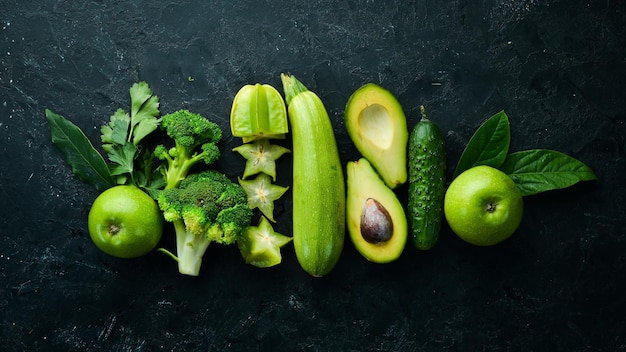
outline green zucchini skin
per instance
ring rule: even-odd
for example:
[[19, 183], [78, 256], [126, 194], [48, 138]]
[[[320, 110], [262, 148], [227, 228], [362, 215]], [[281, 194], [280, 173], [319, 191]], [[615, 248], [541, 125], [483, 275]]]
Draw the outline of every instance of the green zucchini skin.
[[409, 135], [408, 158], [409, 186], [408, 193], [408, 213], [412, 239], [416, 248], [422, 250], [428, 250], [434, 247], [438, 239], [443, 220], [443, 202], [445, 194], [446, 180], [446, 157], [444, 139], [437, 125], [426, 118], [425, 113], [422, 106], [422, 119], [414, 127]]
[[283, 81], [288, 108], [288, 117], [291, 127], [293, 171], [292, 197], [293, 201], [293, 243], [297, 259], [304, 270], [312, 276], [320, 277], [329, 273], [339, 260], [344, 244], [346, 226], [345, 213], [346, 199], [344, 174], [332, 125], [327, 112], [320, 98], [314, 93], [308, 90], [292, 76], [284, 76]]

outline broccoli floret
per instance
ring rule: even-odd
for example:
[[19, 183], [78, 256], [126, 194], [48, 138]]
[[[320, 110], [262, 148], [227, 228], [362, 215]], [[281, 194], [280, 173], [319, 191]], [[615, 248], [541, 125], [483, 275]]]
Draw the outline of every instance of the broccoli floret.
[[221, 154], [217, 144], [222, 136], [222, 131], [218, 125], [198, 114], [193, 113], [187, 110], [180, 110], [162, 117], [160, 127], [165, 130], [169, 137], [173, 139], [175, 146], [171, 148], [160, 145], [156, 147], [154, 153], [156, 157], [167, 162], [160, 167], [164, 175], [166, 184], [165, 189], [175, 188], [187, 176], [194, 165], [201, 161], [207, 165], [211, 165], [218, 160]]
[[216, 170], [209, 170], [189, 175], [179, 183], [178, 187], [166, 189], [160, 192], [157, 197], [158, 204], [164, 215], [164, 219], [173, 223], [176, 233], [178, 253], [174, 254], [164, 249], [160, 249], [178, 261], [179, 272], [186, 275], [195, 276], [199, 274], [202, 258], [210, 243], [214, 242], [225, 245], [234, 244], [249, 226], [253, 213], [247, 204], [247, 195], [240, 185], [231, 181], [228, 177]]
[[[245, 202], [243, 203], [235, 204], [233, 207], [227, 208], [219, 212], [214, 225], [210, 232], [212, 239], [216, 242], [223, 244], [234, 244], [250, 224], [250, 222], [252, 215], [252, 211]], [[245, 226], [242, 226], [241, 219], [247, 219]]]

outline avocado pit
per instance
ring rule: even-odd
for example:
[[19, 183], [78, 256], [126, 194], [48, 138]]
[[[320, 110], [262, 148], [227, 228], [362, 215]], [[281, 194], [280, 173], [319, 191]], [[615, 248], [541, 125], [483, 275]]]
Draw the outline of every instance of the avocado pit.
[[364, 203], [361, 215], [361, 221], [360, 228], [363, 239], [369, 243], [376, 244], [386, 242], [391, 239], [393, 232], [393, 222], [389, 213], [385, 207], [378, 201], [372, 198], [368, 198]]

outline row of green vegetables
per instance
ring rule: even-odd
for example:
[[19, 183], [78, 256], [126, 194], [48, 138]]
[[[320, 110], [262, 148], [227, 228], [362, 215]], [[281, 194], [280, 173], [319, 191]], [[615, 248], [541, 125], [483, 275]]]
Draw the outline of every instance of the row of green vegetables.
[[[387, 263], [398, 259], [409, 240], [419, 250], [429, 250], [436, 244], [445, 218], [460, 238], [477, 245], [496, 244], [509, 237], [521, 222], [522, 197], [597, 178], [583, 162], [556, 151], [540, 149], [509, 153], [510, 134], [508, 118], [503, 111], [491, 117], [478, 127], [459, 160], [451, 184], [446, 180], [446, 155], [443, 137], [437, 125], [426, 117], [425, 108], [421, 107], [422, 118], [409, 130], [403, 109], [392, 93], [379, 85], [368, 83], [356, 90], [347, 102], [344, 114], [348, 134], [362, 157], [342, 165], [330, 118], [322, 100], [292, 75], [281, 74], [284, 97], [272, 86], [265, 84], [244, 85], [234, 98], [230, 116], [230, 132], [243, 142], [232, 150], [246, 159], [245, 168], [235, 181], [213, 167], [222, 155], [219, 145], [223, 132], [217, 124], [196, 113], [182, 109], [162, 116], [159, 110], [159, 99], [145, 82], [136, 83], [130, 88], [131, 110], [118, 109], [101, 128], [102, 155], [76, 124], [56, 113], [46, 109], [52, 141], [60, 150], [76, 176], [101, 192], [90, 208], [88, 226], [90, 237], [99, 249], [113, 256], [131, 258], [144, 255], [159, 246], [165, 221], [174, 224], [176, 249], [157, 248], [177, 262], [180, 274], [199, 276], [203, 256], [210, 244], [237, 245], [246, 263], [262, 268], [274, 266], [282, 262], [281, 249], [292, 242], [298, 262], [308, 274], [319, 277], [328, 274], [339, 261], [347, 232], [356, 250], [371, 262]], [[292, 196], [292, 234], [274, 232], [274, 203], [289, 191]], [[292, 185], [277, 185], [277, 160], [285, 155], [292, 157]], [[407, 204], [401, 204], [397, 193], [398, 186], [408, 182]], [[292, 151], [274, 141], [291, 137]], [[259, 221], [253, 225], [256, 211]]]

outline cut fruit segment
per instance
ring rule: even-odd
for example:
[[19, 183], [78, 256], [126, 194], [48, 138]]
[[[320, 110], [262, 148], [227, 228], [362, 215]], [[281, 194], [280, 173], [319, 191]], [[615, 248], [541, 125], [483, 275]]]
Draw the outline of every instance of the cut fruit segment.
[[258, 226], [250, 226], [243, 235], [237, 242], [240, 252], [246, 263], [261, 268], [265, 268], [274, 266], [280, 264], [282, 260], [280, 249], [288, 243], [292, 241], [292, 238], [279, 233], [275, 232], [269, 221], [263, 216], [261, 216]]
[[231, 111], [230, 120], [231, 131], [233, 136], [242, 138], [244, 143], [263, 138], [283, 139], [288, 131], [288, 123], [285, 103], [281, 95], [272, 85], [258, 83], [253, 85], [246, 85], [242, 87], [236, 95], [233, 102]]
[[388, 263], [399, 258], [406, 244], [408, 233], [408, 224], [403, 207], [395, 194], [383, 181], [365, 158], [347, 163], [347, 228], [352, 242], [359, 253], [369, 261], [377, 263]]
[[276, 181], [276, 160], [286, 153], [290, 153], [290, 150], [281, 146], [274, 144], [270, 144], [268, 139], [263, 138], [250, 143], [244, 144], [232, 149], [242, 155], [246, 160], [246, 164], [243, 176], [244, 179], [259, 173], [264, 173], [272, 177], [272, 181]]
[[345, 109], [345, 121], [348, 134], [359, 151], [373, 166], [388, 186], [392, 189], [407, 182], [407, 167], [406, 152], [408, 137], [406, 118], [400, 103], [389, 91], [373, 83], [368, 83], [355, 91], [349, 99]]

